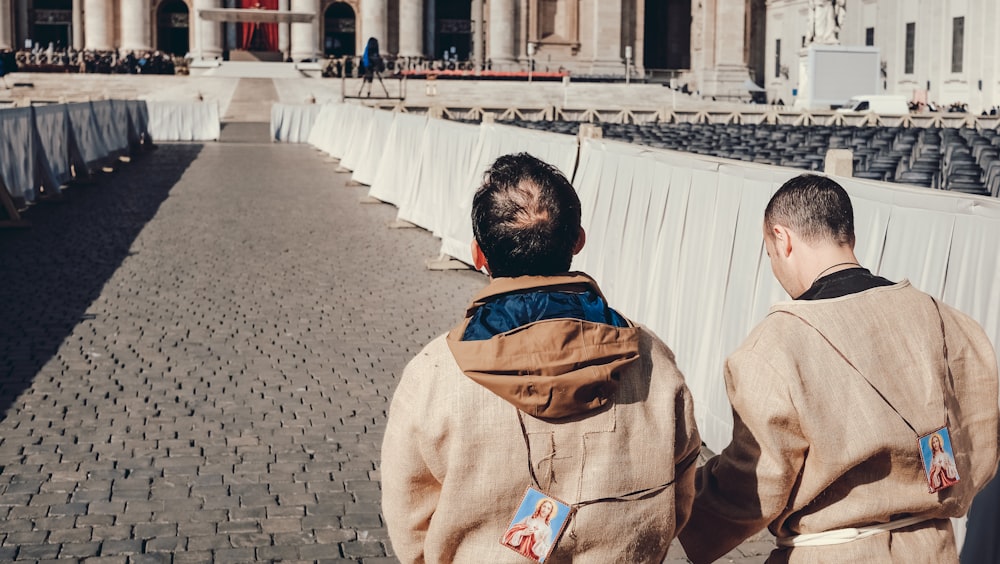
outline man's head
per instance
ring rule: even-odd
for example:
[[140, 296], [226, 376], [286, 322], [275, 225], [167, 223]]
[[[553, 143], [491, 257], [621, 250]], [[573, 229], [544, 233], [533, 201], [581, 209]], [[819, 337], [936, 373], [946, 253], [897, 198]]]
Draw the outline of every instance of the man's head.
[[765, 232], [771, 232], [774, 225], [781, 225], [793, 229], [802, 237], [811, 243], [829, 242], [837, 245], [853, 247], [855, 242], [853, 208], [848, 194], [838, 183], [826, 177], [813, 174], [804, 174], [786, 181], [772, 197], [765, 210]]
[[856, 262], [853, 252], [855, 241], [853, 209], [849, 196], [839, 184], [829, 178], [813, 174], [803, 174], [788, 181], [773, 195], [765, 210], [763, 227], [765, 245], [775, 277], [792, 297], [796, 297], [808, 289], [818, 272], [837, 263]]
[[569, 271], [573, 256], [581, 250], [585, 239], [581, 224], [581, 204], [573, 186], [558, 169], [526, 153], [499, 157], [485, 174], [483, 185], [477, 190], [473, 202], [472, 216], [474, 237], [473, 254], [477, 268], [487, 267], [493, 277], [511, 277], [527, 275], [553, 275]]

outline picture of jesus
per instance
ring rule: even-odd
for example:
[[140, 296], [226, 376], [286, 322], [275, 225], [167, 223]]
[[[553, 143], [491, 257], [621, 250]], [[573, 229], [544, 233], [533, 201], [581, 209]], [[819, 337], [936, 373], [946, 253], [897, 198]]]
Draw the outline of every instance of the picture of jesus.
[[950, 453], [945, 450], [942, 437], [939, 433], [935, 433], [930, 437], [931, 461], [928, 471], [928, 477], [932, 493], [946, 488], [958, 482], [959, 478], [958, 473], [954, 459]]
[[516, 550], [524, 556], [542, 562], [550, 549], [553, 533], [550, 522], [558, 513], [557, 503], [547, 497], [538, 501], [532, 514], [522, 519], [510, 527], [503, 537], [503, 543]]

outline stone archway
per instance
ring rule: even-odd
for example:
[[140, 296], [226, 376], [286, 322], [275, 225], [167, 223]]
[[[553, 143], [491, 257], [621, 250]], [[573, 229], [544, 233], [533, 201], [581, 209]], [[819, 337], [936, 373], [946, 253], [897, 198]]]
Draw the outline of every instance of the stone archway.
[[325, 7], [323, 12], [322, 35], [323, 51], [324, 55], [333, 57], [352, 56], [357, 54], [356, 47], [357, 13], [354, 7], [346, 2], [333, 2]]
[[448, 51], [448, 58], [456, 58], [462, 62], [471, 59], [472, 43], [472, 27], [471, 4], [470, 0], [432, 0], [433, 6], [434, 24], [432, 37], [434, 41], [431, 51], [432, 59], [440, 59]]
[[661, 69], [678, 70], [691, 68], [691, 40], [692, 0], [644, 0], [644, 24], [643, 67], [647, 69]]
[[157, 50], [175, 55], [182, 56], [190, 51], [190, 8], [185, 0], [162, 0], [154, 10], [155, 31], [156, 35], [155, 42]]
[[30, 30], [29, 35], [43, 50], [51, 43], [55, 49], [63, 49], [72, 46], [72, 14], [73, 0], [33, 0], [29, 16]]
[[763, 87], [765, 82], [766, 46], [766, 0], [746, 0], [745, 53], [744, 57], [752, 78], [757, 85]]

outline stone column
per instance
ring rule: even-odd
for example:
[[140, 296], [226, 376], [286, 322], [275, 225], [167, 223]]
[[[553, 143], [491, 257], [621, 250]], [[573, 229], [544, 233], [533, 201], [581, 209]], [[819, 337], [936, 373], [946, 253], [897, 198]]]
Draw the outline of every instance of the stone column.
[[143, 51], [151, 49], [150, 0], [120, 0], [120, 48], [124, 51]]
[[498, 65], [508, 65], [516, 60], [514, 40], [514, 34], [516, 22], [514, 16], [514, 0], [490, 0], [489, 19], [489, 43], [488, 56], [495, 70], [499, 70]]
[[[288, 60], [291, 56], [291, 32], [289, 23], [278, 23], [278, 36], [279, 50], [281, 51], [283, 60]], [[289, 0], [279, 0], [278, 7], [279, 11], [289, 11], [290, 7]]]
[[724, 97], [745, 93], [744, 82], [750, 77], [745, 58], [744, 46], [746, 39], [745, 25], [746, 7], [746, 0], [704, 0], [702, 14], [692, 14], [695, 19], [702, 18], [705, 30], [699, 41], [700, 53], [695, 50], [695, 37], [692, 37], [692, 67], [696, 69], [700, 90], [703, 95]]
[[405, 57], [417, 57], [424, 55], [423, 40], [423, 0], [400, 0], [399, 5], [399, 55]]
[[592, 46], [593, 58], [590, 71], [595, 74], [605, 74], [618, 75], [624, 77], [625, 71], [624, 58], [621, 41], [622, 31], [622, 9], [621, 0], [604, 0], [593, 3], [592, 38]]
[[11, 8], [10, 0], [0, 0], [0, 49], [14, 49], [13, 42]]
[[317, 58], [318, 37], [319, 0], [291, 0], [291, 8], [293, 12], [305, 12], [318, 15], [309, 23], [292, 23], [291, 28], [291, 57], [294, 61], [311, 60]]
[[483, 0], [472, 0], [471, 10], [473, 47], [472, 54], [474, 64], [477, 69], [481, 68], [484, 62], [484, 37], [483, 14]]
[[360, 18], [361, 24], [360, 29], [356, 34], [358, 45], [357, 54], [362, 55], [369, 38], [374, 36], [379, 42], [380, 51], [386, 48], [388, 36], [387, 15], [387, 0], [362, 0], [360, 10]]
[[83, 49], [84, 45], [84, 28], [83, 5], [83, 0], [73, 0], [72, 11], [72, 45], [74, 49], [79, 50]]
[[[237, 22], [226, 22], [223, 29], [224, 35], [223, 43], [224, 51], [231, 51], [238, 48], [238, 37]], [[224, 0], [224, 7], [228, 9], [237, 8], [236, 0]]]
[[207, 59], [221, 58], [222, 52], [221, 41], [222, 37], [220, 23], [202, 19], [199, 14], [200, 10], [218, 8], [219, 0], [194, 0], [194, 9], [190, 17], [192, 39], [192, 52], [196, 58]]
[[29, 39], [29, 22], [27, 2], [23, 0], [15, 3], [16, 9], [15, 41], [18, 49], [24, 48], [24, 43], [25, 39]]
[[85, 48], [94, 50], [105, 51], [113, 49], [109, 23], [111, 12], [110, 0], [85, 0], [84, 23], [86, 32], [85, 41]]

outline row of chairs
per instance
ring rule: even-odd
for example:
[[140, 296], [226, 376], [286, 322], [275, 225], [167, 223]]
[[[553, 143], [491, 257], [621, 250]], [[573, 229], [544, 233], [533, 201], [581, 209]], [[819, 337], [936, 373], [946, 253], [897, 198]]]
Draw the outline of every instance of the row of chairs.
[[[862, 127], [823, 125], [787, 125], [658, 123], [654, 124], [602, 124], [604, 137], [659, 148], [815, 171], [822, 170], [829, 149], [844, 148], [853, 151], [854, 176], [858, 177], [982, 195], [1000, 196], [1000, 134], [995, 130], [942, 128]], [[580, 124], [576, 122], [511, 120], [507, 124], [565, 134], [576, 135]]]

